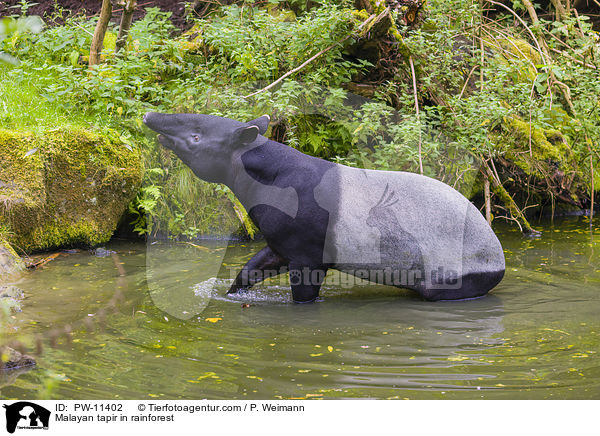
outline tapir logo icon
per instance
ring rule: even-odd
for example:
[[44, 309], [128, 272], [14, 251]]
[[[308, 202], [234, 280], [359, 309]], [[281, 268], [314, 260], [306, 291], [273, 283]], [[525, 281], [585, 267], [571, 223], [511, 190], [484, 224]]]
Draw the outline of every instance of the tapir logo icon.
[[17, 428], [22, 429], [48, 429], [51, 412], [45, 408], [34, 403], [22, 401], [23, 402], [17, 402], [10, 405], [2, 405], [6, 410], [6, 428], [9, 433], [14, 433]]

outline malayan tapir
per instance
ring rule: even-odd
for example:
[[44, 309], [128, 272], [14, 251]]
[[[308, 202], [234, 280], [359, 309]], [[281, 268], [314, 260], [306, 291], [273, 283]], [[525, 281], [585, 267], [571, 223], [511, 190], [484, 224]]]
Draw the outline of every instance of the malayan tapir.
[[266, 115], [246, 123], [218, 116], [194, 114], [163, 114], [150, 112], [144, 116], [144, 123], [159, 134], [159, 143], [173, 151], [200, 179], [227, 185], [242, 203], [266, 240], [267, 246], [250, 259], [237, 276], [228, 293], [245, 290], [269, 276], [288, 271], [293, 300], [299, 303], [315, 301], [328, 268], [336, 269], [373, 282], [412, 289], [428, 300], [448, 300], [472, 298], [484, 295], [502, 280], [505, 269], [504, 255], [500, 242], [480, 212], [461, 194], [447, 185], [429, 177], [405, 172], [368, 170], [349, 167], [307, 155], [293, 148], [264, 137], [271, 119]]

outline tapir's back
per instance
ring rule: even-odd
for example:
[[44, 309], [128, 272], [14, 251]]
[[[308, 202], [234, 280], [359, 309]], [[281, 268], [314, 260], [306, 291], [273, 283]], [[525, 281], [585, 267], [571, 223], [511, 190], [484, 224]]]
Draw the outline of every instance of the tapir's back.
[[[330, 213], [324, 253], [324, 262], [335, 265], [339, 269], [352, 273], [356, 270], [373, 270], [418, 271], [422, 279], [411, 287], [424, 293], [437, 289], [446, 291], [456, 289], [464, 291], [461, 284], [464, 277], [471, 281], [475, 276], [482, 284], [480, 289], [471, 289], [472, 296], [484, 294], [500, 280], [505, 268], [503, 251], [498, 239], [479, 211], [461, 194], [447, 185], [434, 179], [412, 173], [366, 170], [337, 165], [325, 174], [320, 185], [315, 188], [315, 197], [318, 203]], [[491, 283], [483, 284], [481, 275], [497, 277]], [[442, 298], [455, 298], [447, 292], [442, 292]], [[471, 282], [469, 286], [480, 286]]]

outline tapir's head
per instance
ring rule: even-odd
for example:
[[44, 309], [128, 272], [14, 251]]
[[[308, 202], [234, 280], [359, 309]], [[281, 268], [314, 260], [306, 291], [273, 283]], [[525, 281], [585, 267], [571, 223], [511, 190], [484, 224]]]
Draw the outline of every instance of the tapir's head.
[[211, 115], [191, 114], [164, 114], [151, 112], [144, 115], [143, 121], [149, 128], [159, 133], [158, 139], [163, 146], [174, 151], [181, 160], [193, 170], [196, 175], [202, 179], [212, 182], [226, 183], [231, 169], [231, 159], [233, 152], [251, 144], [266, 132], [270, 120], [267, 115], [246, 123]]

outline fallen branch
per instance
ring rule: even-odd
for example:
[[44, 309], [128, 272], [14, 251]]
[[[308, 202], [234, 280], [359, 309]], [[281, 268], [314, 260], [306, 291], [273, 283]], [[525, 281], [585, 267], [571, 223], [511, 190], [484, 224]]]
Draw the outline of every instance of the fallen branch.
[[589, 64], [577, 59], [562, 51], [552, 48], [550, 50], [575, 62], [583, 66], [596, 70], [597, 68], [596, 66]]
[[60, 256], [60, 253], [55, 253], [48, 256], [46, 257], [34, 262], [32, 262], [26, 265], [26, 268], [31, 270], [36, 269], [45, 265], [59, 256]]
[[[482, 169], [482, 170], [491, 184], [493, 192], [497, 195], [507, 208], [512, 218], [504, 217], [506, 219], [515, 220], [519, 225], [522, 232], [526, 234], [539, 234], [539, 232], [533, 229], [522, 211], [508, 192], [501, 183], [494, 166], [494, 171], [493, 173], [485, 160]], [[491, 165], [493, 166], [493, 161], [491, 161]]]
[[[268, 90], [280, 83], [288, 77], [294, 74], [299, 71], [319, 57], [326, 53], [336, 46], [342, 43], [351, 37], [354, 34], [349, 34], [343, 38], [326, 48], [322, 50], [297, 67], [289, 71], [279, 78], [267, 86], [255, 92], [245, 96], [242, 98], [247, 98], [251, 97]], [[389, 14], [389, 7], [377, 16], [373, 14], [368, 17], [358, 28], [358, 30], [362, 30], [366, 25], [375, 20], [376, 21], [380, 19], [386, 14]]]

